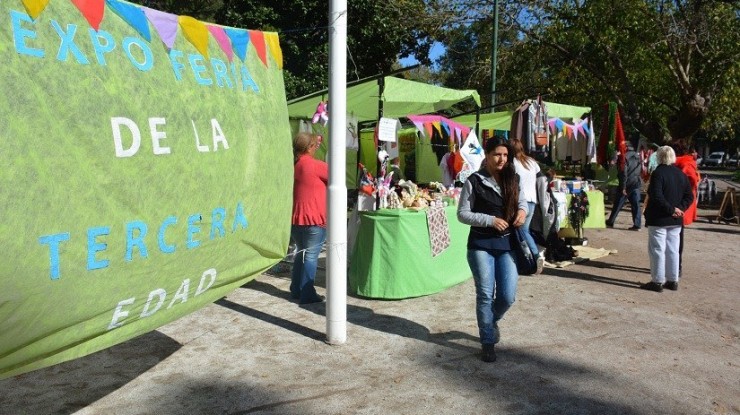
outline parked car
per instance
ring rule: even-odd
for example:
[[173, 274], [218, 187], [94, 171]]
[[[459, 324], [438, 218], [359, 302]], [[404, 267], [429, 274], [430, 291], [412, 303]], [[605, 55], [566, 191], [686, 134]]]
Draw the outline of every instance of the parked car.
[[724, 165], [725, 152], [720, 151], [718, 152], [712, 152], [707, 158], [703, 160], [702, 165], [706, 167], [720, 167]]
[[740, 167], [740, 155], [736, 154], [727, 159], [726, 163], [725, 161], [725, 166], [730, 167]]

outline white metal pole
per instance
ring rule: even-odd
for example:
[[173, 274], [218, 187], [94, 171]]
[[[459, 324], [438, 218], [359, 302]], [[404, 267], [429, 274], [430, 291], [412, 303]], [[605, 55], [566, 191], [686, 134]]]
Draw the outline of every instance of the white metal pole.
[[346, 115], [347, 111], [346, 90], [347, 0], [330, 0], [329, 23], [329, 65], [329, 156], [328, 223], [327, 274], [327, 343], [332, 344], [342, 344], [346, 342], [347, 274], [347, 199], [346, 176]]

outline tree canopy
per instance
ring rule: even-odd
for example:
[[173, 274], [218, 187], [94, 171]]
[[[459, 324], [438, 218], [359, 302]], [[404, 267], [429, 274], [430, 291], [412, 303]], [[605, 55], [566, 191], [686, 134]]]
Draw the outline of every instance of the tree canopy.
[[[567, 102], [597, 108], [609, 100], [616, 101], [624, 110], [627, 124], [655, 142], [661, 143], [670, 139], [689, 138], [700, 129], [707, 118], [723, 123], [737, 120], [738, 96], [730, 92], [737, 91], [740, 56], [740, 15], [737, 1], [705, 0], [625, 0], [617, 2], [610, 0], [506, 0], [500, 2], [501, 12], [499, 54], [499, 87], [524, 97], [530, 85], [556, 99], [567, 96]], [[454, 82], [458, 74], [463, 74], [481, 90], [490, 90], [490, 61], [493, 0], [448, 1], [450, 10], [459, 10], [462, 4], [467, 12], [448, 25], [444, 36], [451, 48], [439, 61], [446, 80]]]

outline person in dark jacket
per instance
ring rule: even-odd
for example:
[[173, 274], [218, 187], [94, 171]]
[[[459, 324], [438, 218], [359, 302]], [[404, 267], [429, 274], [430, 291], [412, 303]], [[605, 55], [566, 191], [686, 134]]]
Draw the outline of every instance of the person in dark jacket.
[[633, 226], [628, 229], [638, 231], [641, 229], [641, 214], [640, 205], [642, 188], [641, 167], [641, 163], [639, 155], [634, 149], [634, 145], [628, 141], [625, 157], [625, 168], [618, 173], [619, 185], [617, 192], [617, 196], [610, 215], [606, 222], [607, 227], [613, 227], [614, 223], [626, 200], [629, 200], [631, 210]]
[[674, 150], [668, 146], [663, 146], [656, 151], [658, 166], [651, 175], [648, 191], [648, 199], [645, 211], [646, 224], [648, 228], [648, 252], [650, 259], [651, 281], [640, 286], [640, 288], [658, 292], [662, 291], [664, 287], [674, 291], [678, 289], [679, 269], [679, 245], [684, 213], [693, 201], [693, 192], [685, 174], [674, 165], [676, 158]]
[[486, 362], [496, 361], [494, 346], [499, 340], [498, 322], [515, 301], [518, 274], [510, 242], [510, 235], [513, 229], [524, 225], [528, 209], [528, 205], [513, 164], [513, 151], [508, 142], [500, 138], [494, 138], [485, 143], [485, 161], [480, 170], [470, 175], [462, 188], [457, 213], [458, 220], [470, 226], [467, 247], [467, 258], [475, 282], [476, 296], [476, 314], [482, 348], [482, 360]]

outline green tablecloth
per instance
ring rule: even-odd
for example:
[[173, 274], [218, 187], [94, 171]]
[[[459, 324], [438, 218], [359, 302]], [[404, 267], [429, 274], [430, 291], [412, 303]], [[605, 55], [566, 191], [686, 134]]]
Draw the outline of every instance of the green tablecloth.
[[[586, 218], [583, 228], [585, 229], [606, 228], [604, 198], [604, 193], [597, 190], [586, 192], [589, 202], [589, 214]], [[566, 214], [561, 223], [562, 225], [559, 234], [562, 237], [572, 237], [576, 235], [570, 225]], [[569, 208], [572, 195], [567, 193], [566, 198], [566, 213], [568, 206]]]
[[350, 293], [370, 298], [397, 299], [416, 297], [436, 293], [473, 277], [466, 259], [466, 246], [469, 226], [459, 222], [456, 217], [456, 206], [445, 207], [450, 233], [451, 245], [437, 257], [432, 257], [425, 211], [415, 211], [395, 209], [387, 209], [370, 212], [361, 212], [359, 229], [351, 259], [349, 274]]

